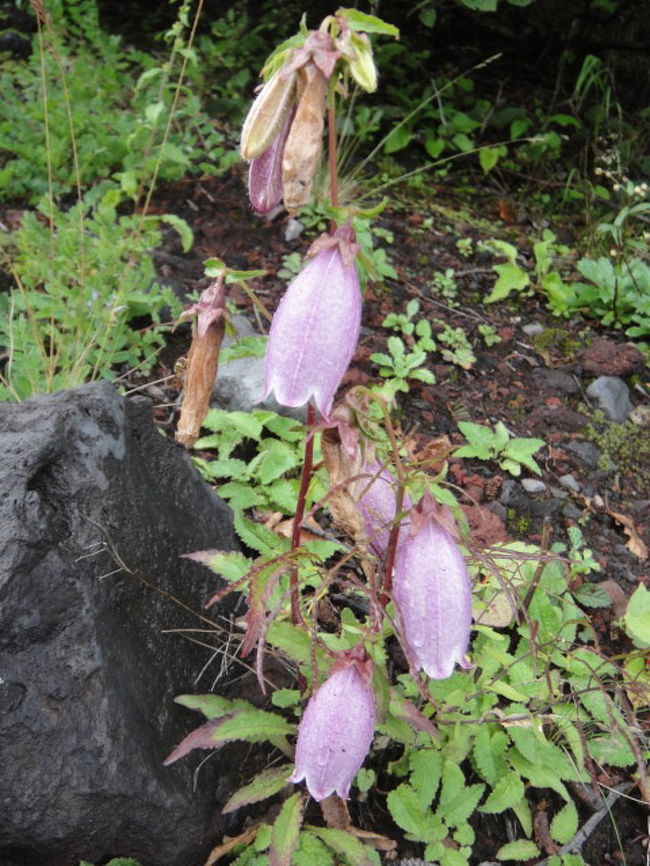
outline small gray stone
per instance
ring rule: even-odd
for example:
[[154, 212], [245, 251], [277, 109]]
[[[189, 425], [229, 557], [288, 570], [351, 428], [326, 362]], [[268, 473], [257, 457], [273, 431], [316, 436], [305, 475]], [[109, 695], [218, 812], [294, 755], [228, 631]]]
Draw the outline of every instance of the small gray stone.
[[580, 492], [581, 486], [572, 474], [566, 474], [558, 478], [559, 483], [566, 489], [576, 492]]
[[542, 480], [530, 478], [526, 478], [521, 481], [522, 488], [529, 494], [544, 493], [547, 489], [546, 485]]
[[304, 224], [300, 220], [290, 217], [285, 227], [284, 238], [287, 243], [295, 240], [301, 236], [305, 228]]
[[495, 515], [505, 523], [507, 516], [507, 510], [504, 505], [500, 502], [494, 501], [496, 502], [491, 502], [486, 506], [488, 511]]
[[531, 337], [536, 336], [540, 334], [545, 330], [543, 325], [537, 322], [533, 322], [522, 326], [522, 330], [527, 336]]
[[560, 370], [541, 367], [533, 371], [533, 381], [538, 388], [546, 392], [566, 394], [571, 395], [579, 392], [579, 386], [574, 377], [567, 373]]
[[628, 387], [620, 378], [609, 376], [600, 376], [587, 388], [586, 393], [589, 398], [597, 404], [599, 408], [603, 411], [607, 418], [615, 423], [624, 423], [634, 407], [630, 400]]
[[574, 520], [578, 520], [583, 515], [580, 509], [576, 507], [573, 503], [567, 502], [562, 509], [562, 514], [565, 518]]
[[599, 449], [591, 442], [581, 440], [577, 440], [569, 443], [566, 447], [588, 466], [591, 468], [595, 468], [601, 455]]
[[567, 499], [569, 495], [567, 491], [555, 486], [551, 485], [550, 490], [552, 494], [555, 499], [562, 500]]
[[[261, 401], [264, 390], [264, 357], [247, 357], [229, 361], [219, 366], [212, 395], [211, 405], [230, 411], [239, 411], [250, 412], [256, 409], [270, 410], [302, 421], [306, 421], [306, 407], [290, 408], [282, 406], [272, 397]], [[239, 315], [233, 317], [233, 324], [239, 337], [253, 336], [257, 333], [246, 317]], [[232, 337], [226, 336], [223, 344], [226, 348], [235, 341]]]
[[503, 506], [507, 507], [513, 504], [521, 495], [517, 488], [517, 483], [512, 479], [506, 479], [503, 483], [500, 496], [499, 501]]

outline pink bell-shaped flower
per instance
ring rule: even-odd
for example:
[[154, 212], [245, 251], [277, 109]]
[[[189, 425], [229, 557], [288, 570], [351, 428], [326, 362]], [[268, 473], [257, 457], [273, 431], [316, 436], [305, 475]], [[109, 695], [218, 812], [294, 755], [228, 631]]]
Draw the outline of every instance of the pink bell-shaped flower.
[[357, 250], [352, 229], [344, 225], [335, 235], [317, 239], [311, 249], [313, 256], [289, 286], [276, 311], [271, 325], [265, 360], [265, 399], [273, 392], [278, 402], [284, 406], [298, 407], [312, 401], [323, 417], [328, 417], [335, 394], [352, 357], [358, 340], [361, 315], [361, 294], [354, 259]]
[[362, 647], [347, 652], [324, 684], [317, 689], [309, 701], [299, 726], [296, 750], [295, 771], [288, 780], [295, 783], [305, 780], [310, 794], [319, 802], [334, 793], [347, 799], [352, 781], [363, 763], [372, 742], [376, 713], [375, 701], [370, 682], [370, 663]]
[[400, 539], [396, 554], [393, 582], [393, 598], [396, 606], [398, 631], [410, 663], [434, 679], [442, 679], [450, 676], [456, 663], [465, 668], [471, 667], [466, 658], [472, 618], [471, 603], [471, 584], [464, 560], [452, 535], [454, 528], [453, 519], [447, 510], [439, 507], [430, 496], [425, 495], [411, 514], [411, 524], [408, 535]]

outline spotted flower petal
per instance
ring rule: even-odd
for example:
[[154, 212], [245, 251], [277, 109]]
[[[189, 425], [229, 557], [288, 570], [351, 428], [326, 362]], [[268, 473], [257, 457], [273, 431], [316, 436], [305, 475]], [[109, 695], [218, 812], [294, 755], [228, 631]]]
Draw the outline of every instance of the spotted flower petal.
[[469, 641], [471, 622], [471, 584], [464, 560], [450, 532], [436, 519], [435, 512], [414, 515], [409, 533], [400, 543], [397, 549], [393, 579], [393, 594], [398, 616], [398, 629], [411, 664], [433, 678], [440, 679], [450, 676], [456, 662], [465, 668], [470, 667], [465, 657]]
[[351, 659], [344, 667], [334, 672], [310, 699], [300, 723], [296, 748], [296, 763], [294, 772], [288, 781], [297, 782], [304, 780], [311, 795], [319, 802], [334, 793], [344, 798], [349, 797], [349, 789], [369, 750], [374, 732], [376, 711], [373, 691], [361, 665]]
[[354, 352], [358, 339], [361, 315], [361, 299], [358, 276], [353, 262], [345, 265], [339, 244], [334, 245], [317, 253], [290, 284], [274, 316], [270, 331], [265, 361], [265, 399], [273, 392], [278, 402], [284, 406], [297, 407], [311, 401], [324, 417], [328, 416], [334, 397]]

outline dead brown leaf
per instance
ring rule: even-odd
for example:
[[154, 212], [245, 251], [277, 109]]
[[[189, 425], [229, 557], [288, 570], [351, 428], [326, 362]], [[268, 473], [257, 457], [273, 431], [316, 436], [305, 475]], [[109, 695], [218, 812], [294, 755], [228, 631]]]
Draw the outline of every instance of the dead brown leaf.
[[640, 537], [632, 520], [629, 516], [607, 509], [607, 514], [623, 527], [624, 532], [628, 535], [628, 540], [626, 546], [636, 557], [642, 561], [648, 558], [648, 548]]
[[435, 472], [440, 470], [450, 453], [454, 450], [454, 446], [447, 435], [442, 435], [428, 441], [422, 448], [413, 455], [413, 460], [419, 464], [426, 464], [426, 467]]
[[350, 826], [349, 831], [364, 843], [369, 845], [380, 851], [384, 852], [384, 860], [394, 860], [397, 855], [397, 843], [393, 840], [377, 833]]
[[351, 827], [351, 820], [347, 804], [341, 797], [336, 794], [332, 794], [320, 803], [321, 810], [325, 821], [328, 827], [345, 831], [349, 831]]
[[254, 839], [261, 825], [256, 825], [251, 827], [236, 837], [225, 837], [226, 841], [214, 848], [211, 852], [204, 866], [212, 866], [228, 853], [236, 846], [240, 844], [248, 844]]

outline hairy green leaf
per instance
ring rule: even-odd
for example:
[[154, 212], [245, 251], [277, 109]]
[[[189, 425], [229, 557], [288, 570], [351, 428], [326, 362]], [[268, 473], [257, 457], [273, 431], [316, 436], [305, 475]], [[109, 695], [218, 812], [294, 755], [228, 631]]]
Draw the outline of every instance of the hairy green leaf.
[[520, 778], [516, 772], [510, 771], [495, 783], [492, 791], [483, 805], [478, 808], [480, 812], [500, 814], [507, 809], [512, 808], [524, 795], [524, 785]]
[[551, 822], [550, 830], [552, 838], [557, 842], [561, 844], [566, 844], [576, 834], [578, 827], [578, 815], [577, 810], [573, 801], [568, 801], [560, 811], [556, 813]]
[[304, 805], [302, 792], [297, 792], [285, 801], [273, 825], [269, 853], [269, 866], [291, 866], [292, 857], [298, 843]]
[[275, 794], [288, 784], [287, 780], [293, 768], [290, 764], [269, 768], [261, 772], [247, 785], [232, 794], [221, 811], [226, 814], [234, 811], [245, 805], [261, 801]]
[[352, 866], [375, 866], [369, 855], [368, 849], [354, 836], [347, 832], [337, 829], [323, 828], [312, 826], [306, 828], [319, 838], [331, 849], [336, 853], [345, 857]]
[[540, 853], [536, 844], [529, 840], [516, 840], [506, 844], [500, 848], [496, 855], [499, 860], [515, 860], [521, 863], [539, 855]]

